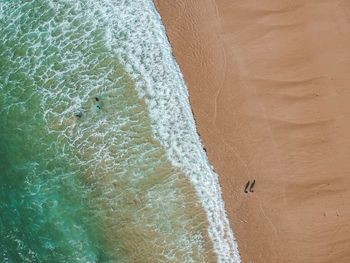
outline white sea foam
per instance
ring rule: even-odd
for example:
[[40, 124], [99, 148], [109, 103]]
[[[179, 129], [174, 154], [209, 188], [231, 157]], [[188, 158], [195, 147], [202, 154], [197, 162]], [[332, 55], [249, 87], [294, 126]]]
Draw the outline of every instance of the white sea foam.
[[151, 0], [103, 0], [97, 6], [95, 1], [88, 1], [89, 7], [87, 13], [92, 12], [91, 15], [100, 17], [107, 28], [105, 36], [110, 48], [126, 66], [127, 72], [134, 78], [139, 95], [146, 100], [151, 118], [155, 137], [159, 140], [166, 150], [169, 158], [174, 166], [180, 167], [193, 183], [208, 217], [209, 225], [209, 235], [213, 242], [215, 252], [217, 253], [219, 262], [240, 262], [237, 245], [226, 214], [217, 175], [213, 170], [208, 160], [197, 132], [188, 97], [188, 92], [178, 65], [175, 60], [160, 17]]

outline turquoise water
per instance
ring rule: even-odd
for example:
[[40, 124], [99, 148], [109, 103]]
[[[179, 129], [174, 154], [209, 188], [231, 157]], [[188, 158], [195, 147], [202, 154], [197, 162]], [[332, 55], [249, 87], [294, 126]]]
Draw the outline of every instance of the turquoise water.
[[[193, 187], [180, 169], [172, 166], [167, 157], [165, 150], [154, 136], [147, 106], [135, 90], [135, 84], [126, 71], [123, 64], [111, 50], [106, 22], [92, 1], [10, 1], [0, 0], [0, 262], [212, 262], [214, 258], [212, 243], [208, 236], [208, 224], [206, 216]], [[124, 32], [120, 30], [119, 37], [123, 37]]]

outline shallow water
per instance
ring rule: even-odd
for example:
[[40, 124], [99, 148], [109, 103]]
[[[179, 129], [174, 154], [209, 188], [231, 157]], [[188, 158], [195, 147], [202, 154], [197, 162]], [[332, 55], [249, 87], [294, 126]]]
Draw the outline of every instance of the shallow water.
[[[95, 3], [88, 1], [8, 1], [0, 0], [0, 206], [0, 262], [211, 262], [216, 258], [208, 234], [208, 222], [205, 212], [193, 186], [180, 168], [170, 162], [163, 145], [155, 138], [146, 102], [136, 91], [134, 80], [129, 75], [124, 61], [112, 51], [108, 23], [103, 15], [107, 8], [95, 8]], [[123, 37], [124, 32], [120, 28], [119, 37]], [[129, 1], [118, 1], [121, 6]]]

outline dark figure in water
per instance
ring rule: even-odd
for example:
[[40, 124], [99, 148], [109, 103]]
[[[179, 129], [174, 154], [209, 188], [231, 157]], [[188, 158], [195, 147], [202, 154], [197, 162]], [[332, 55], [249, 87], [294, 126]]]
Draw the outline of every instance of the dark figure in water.
[[97, 97], [95, 97], [95, 101], [98, 102], [99, 102], [100, 99]]
[[102, 107], [98, 104], [97, 103], [96, 107], [99, 111], [101, 108]]
[[83, 114], [81, 113], [83, 112], [77, 112], [74, 114], [77, 118], [81, 118]]

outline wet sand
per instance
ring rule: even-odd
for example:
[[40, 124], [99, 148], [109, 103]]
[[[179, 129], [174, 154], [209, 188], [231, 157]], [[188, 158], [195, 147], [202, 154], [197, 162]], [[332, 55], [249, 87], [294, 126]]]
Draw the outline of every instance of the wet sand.
[[[242, 262], [318, 262], [350, 262], [350, 159], [350, 1], [313, 1], [303, 0], [289, 1], [267, 0], [260, 1], [206, 0], [199, 1], [193, 0], [154, 0], [165, 25], [176, 58], [181, 68], [190, 93], [190, 98], [200, 135], [205, 145], [209, 158], [219, 175], [226, 207], [230, 221], [238, 241]], [[246, 182], [256, 179], [254, 193], [243, 193]]]

